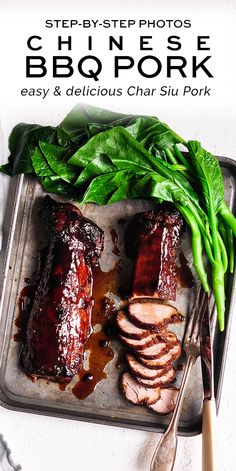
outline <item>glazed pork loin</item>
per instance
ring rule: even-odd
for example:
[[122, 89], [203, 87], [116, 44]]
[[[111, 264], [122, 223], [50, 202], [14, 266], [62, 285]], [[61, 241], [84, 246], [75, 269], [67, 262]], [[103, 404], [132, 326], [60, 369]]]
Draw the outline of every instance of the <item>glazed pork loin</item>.
[[96, 264], [103, 250], [103, 231], [91, 221], [83, 217], [79, 209], [74, 205], [67, 203], [59, 203], [46, 196], [41, 206], [40, 213], [49, 238], [47, 254], [35, 295], [27, 326], [25, 340], [21, 356], [21, 363], [25, 372], [34, 377], [42, 377], [67, 383], [79, 370], [83, 360], [84, 347], [91, 330], [91, 314], [93, 303], [93, 280], [92, 267]]

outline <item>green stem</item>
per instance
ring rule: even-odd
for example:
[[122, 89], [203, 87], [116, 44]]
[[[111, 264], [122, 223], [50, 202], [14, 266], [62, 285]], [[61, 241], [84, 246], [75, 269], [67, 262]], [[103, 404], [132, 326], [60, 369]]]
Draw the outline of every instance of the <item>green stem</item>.
[[221, 235], [218, 231], [218, 240], [221, 253], [221, 259], [223, 267], [224, 273], [227, 271], [228, 265], [228, 258], [225, 244], [222, 237], [221, 236]]
[[227, 224], [232, 230], [235, 237], [236, 237], [236, 219], [230, 210], [225, 201], [223, 201], [219, 209], [219, 212], [221, 216]]
[[214, 258], [212, 252], [212, 248], [210, 243], [208, 237], [205, 236], [205, 234], [202, 234], [207, 255], [208, 258], [211, 264], [215, 263], [214, 262]]
[[212, 242], [214, 261], [212, 265], [212, 282], [217, 309], [217, 312], [220, 330], [223, 331], [224, 329], [224, 323], [225, 301], [224, 275], [223, 263], [222, 265], [221, 254], [219, 244], [218, 232], [217, 225], [217, 219], [214, 210], [213, 195], [209, 187], [209, 221], [212, 233]]
[[[195, 218], [197, 222], [203, 238], [205, 247], [207, 254], [209, 260], [211, 264], [214, 263], [214, 258], [212, 252], [211, 243], [212, 245], [211, 233], [210, 235], [208, 224], [205, 226], [197, 210], [193, 204], [189, 201], [188, 201], [186, 205]], [[203, 215], [206, 220], [206, 216], [204, 212]]]
[[226, 228], [227, 236], [229, 251], [229, 267], [230, 273], [232, 273], [233, 275], [235, 263], [235, 257], [234, 242], [232, 229], [228, 228]]
[[229, 269], [230, 273], [233, 273], [234, 269], [235, 260], [234, 253], [234, 242], [232, 230], [230, 229], [220, 215], [219, 219], [219, 223], [218, 225], [219, 231], [223, 239], [225, 247], [226, 247], [228, 255], [229, 263]]
[[185, 158], [181, 152], [178, 148], [176, 144], [175, 143], [173, 147], [175, 154], [186, 168], [192, 173], [193, 173], [193, 170], [191, 165]]
[[[210, 244], [211, 242], [211, 236], [209, 231], [202, 220], [197, 208], [196, 207], [189, 199], [187, 202], [186, 200], [186, 205], [190, 211], [193, 215], [197, 222], [203, 236], [207, 237], [209, 241]], [[207, 217], [205, 213], [200, 208], [201, 212], [201, 215], [205, 218], [203, 219], [207, 220]]]
[[178, 162], [171, 151], [167, 146], [165, 149], [164, 149], [167, 156], [170, 162], [175, 165], [178, 165]]
[[203, 262], [202, 253], [202, 243], [201, 234], [197, 222], [187, 208], [177, 203], [176, 206], [179, 210], [187, 222], [191, 229], [192, 235], [192, 248], [194, 264], [198, 275], [203, 287], [206, 292], [209, 292], [209, 287], [206, 273]]

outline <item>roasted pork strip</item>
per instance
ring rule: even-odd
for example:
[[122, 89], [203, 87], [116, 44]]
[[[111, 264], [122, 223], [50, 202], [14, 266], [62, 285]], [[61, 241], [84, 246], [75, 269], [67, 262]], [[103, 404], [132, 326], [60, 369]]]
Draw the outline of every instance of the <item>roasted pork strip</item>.
[[21, 362], [24, 369], [28, 374], [64, 382], [70, 381], [73, 375], [78, 372], [83, 359], [84, 347], [90, 333], [91, 327], [90, 321], [93, 302], [92, 294], [93, 284], [92, 268], [97, 262], [103, 249], [103, 231], [91, 221], [83, 217], [78, 208], [71, 204], [56, 202], [46, 195], [41, 207], [40, 213], [49, 235], [49, 243], [47, 255], [39, 282], [36, 291], [34, 302], [30, 313], [26, 331], [25, 341], [21, 355]]
[[179, 212], [175, 209], [173, 205], [161, 204], [158, 209], [141, 213], [135, 215], [132, 222], [126, 232], [125, 238], [127, 255], [136, 260], [134, 273], [132, 297], [153, 297], [166, 300], [175, 300], [176, 296], [177, 277], [176, 264], [176, 250], [180, 242], [180, 236], [183, 226], [183, 219]]

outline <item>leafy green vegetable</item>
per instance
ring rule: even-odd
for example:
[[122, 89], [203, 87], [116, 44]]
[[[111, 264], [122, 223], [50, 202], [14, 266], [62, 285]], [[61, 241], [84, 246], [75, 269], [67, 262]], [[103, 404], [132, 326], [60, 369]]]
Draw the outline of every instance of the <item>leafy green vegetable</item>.
[[225, 309], [224, 290], [222, 286], [224, 287], [224, 276], [226, 264], [227, 264], [225, 255], [224, 246], [218, 232], [218, 225], [217, 214], [224, 199], [224, 191], [222, 175], [218, 161], [208, 152], [204, 150], [199, 142], [195, 141], [189, 141], [187, 144], [189, 151], [191, 161], [200, 182], [203, 196], [208, 215], [212, 238], [212, 248], [213, 256], [212, 271], [214, 275], [212, 280], [213, 284], [216, 303], [220, 327], [222, 331], [224, 328], [224, 313]]
[[69, 183], [73, 183], [77, 176], [77, 172], [74, 169], [72, 165], [68, 164], [65, 158], [66, 154], [64, 148], [55, 145], [39, 141], [39, 147], [49, 165], [54, 172], [64, 180]]
[[[76, 184], [79, 185], [80, 181], [83, 183], [90, 181], [100, 173], [98, 169], [99, 159], [104, 163], [105, 156], [109, 159], [110, 165], [108, 165], [108, 159], [106, 160], [107, 166], [103, 173], [113, 172], [115, 168], [118, 170], [124, 170], [129, 169], [138, 171], [143, 170], [147, 172], [153, 170], [177, 184], [188, 196], [191, 201], [198, 206], [198, 198], [192, 187], [184, 177], [180, 175], [166, 162], [154, 157], [145, 150], [142, 145], [133, 138], [126, 130], [121, 127], [116, 127], [103, 132], [93, 137], [83, 146], [79, 148], [73, 156], [69, 159], [68, 163], [72, 165], [85, 168], [86, 172], [83, 170], [78, 179]], [[91, 165], [91, 162], [96, 163], [96, 165]], [[102, 164], [101, 168], [103, 172]]]
[[[224, 329], [224, 276], [228, 266], [232, 274], [234, 266], [234, 246], [233, 235], [236, 236], [236, 220], [224, 200], [223, 180], [219, 164], [216, 158], [202, 147], [198, 141], [186, 141], [156, 117], [122, 114], [86, 105], [78, 105], [69, 113], [58, 127], [42, 126], [35, 124], [19, 124], [13, 129], [9, 139], [10, 158], [7, 164], [0, 167], [0, 171], [12, 175], [23, 173], [34, 173], [39, 179], [46, 191], [53, 192], [65, 197], [85, 203], [109, 204], [128, 198], [150, 198], [158, 203], [164, 201], [172, 202], [182, 214], [190, 228], [192, 235], [192, 248], [195, 267], [204, 289], [209, 292], [209, 287], [202, 254], [204, 245], [212, 270], [212, 283], [217, 306], [220, 329]], [[178, 146], [180, 144], [185, 147], [189, 154], [182, 153]]]
[[205, 205], [207, 210], [209, 210], [212, 204], [214, 211], [216, 215], [219, 210], [221, 205], [224, 200], [224, 190], [222, 173], [220, 167], [218, 160], [210, 153], [201, 147], [200, 142], [196, 141], [189, 141], [187, 144], [192, 165], [198, 177], [198, 180], [202, 188], [202, 194], [204, 198]]
[[56, 193], [62, 196], [71, 198], [72, 197], [76, 198], [76, 191], [74, 187], [62, 180], [60, 176], [55, 173], [49, 165], [43, 154], [39, 148], [36, 148], [32, 156], [32, 163], [35, 173], [46, 191], [52, 193]]
[[56, 128], [48, 126], [45, 127], [33, 124], [27, 124], [21, 123], [16, 126], [13, 129], [9, 139], [9, 146], [10, 154], [8, 164], [0, 166], [0, 171], [12, 176], [22, 173], [33, 173], [33, 168], [31, 158], [38, 143], [41, 140], [52, 143], [56, 142], [56, 138], [57, 132]]

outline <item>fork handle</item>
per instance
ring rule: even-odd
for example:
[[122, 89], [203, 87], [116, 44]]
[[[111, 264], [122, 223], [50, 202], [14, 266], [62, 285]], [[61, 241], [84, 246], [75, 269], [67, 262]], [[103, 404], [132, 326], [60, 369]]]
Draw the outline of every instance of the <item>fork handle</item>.
[[152, 460], [151, 465], [150, 471], [172, 471], [174, 466], [176, 454], [177, 446], [177, 434], [176, 429], [171, 428], [164, 434], [163, 434], [159, 442]]
[[216, 465], [217, 467], [216, 458], [216, 445], [215, 441], [216, 431], [216, 413], [215, 398], [209, 399], [204, 399], [203, 403], [202, 422], [202, 471], [216, 471]]

